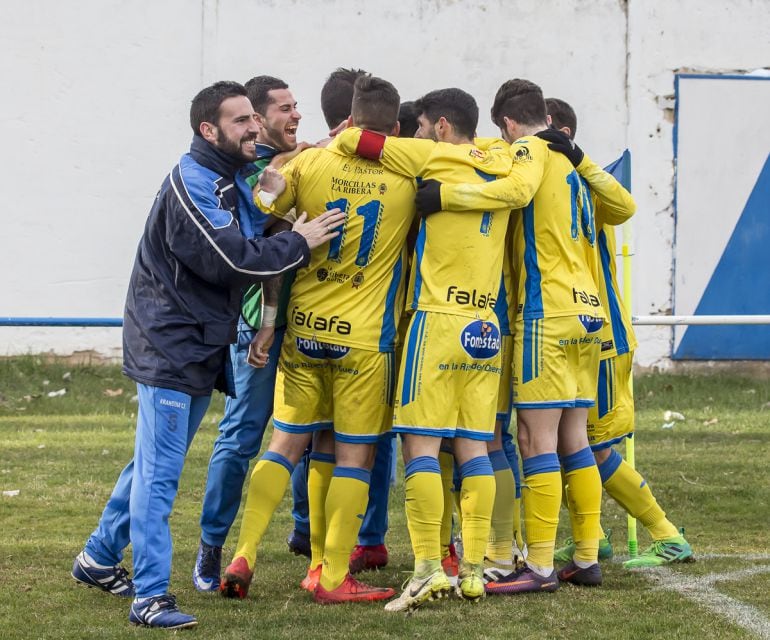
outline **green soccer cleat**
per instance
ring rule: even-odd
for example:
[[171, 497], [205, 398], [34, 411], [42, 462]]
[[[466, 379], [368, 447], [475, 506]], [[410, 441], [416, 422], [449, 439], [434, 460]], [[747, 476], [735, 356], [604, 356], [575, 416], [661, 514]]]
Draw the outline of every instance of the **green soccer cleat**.
[[680, 528], [680, 535], [653, 542], [652, 545], [639, 555], [628, 560], [623, 563], [623, 567], [627, 569], [656, 567], [676, 562], [694, 562], [693, 552], [690, 545], [683, 536], [684, 530]]
[[474, 564], [462, 562], [460, 566], [457, 585], [455, 587], [455, 594], [461, 598], [475, 603], [485, 596], [484, 563]]
[[385, 610], [391, 612], [408, 612], [417, 608], [428, 602], [448, 597], [452, 587], [449, 580], [441, 567], [440, 563], [436, 562], [437, 566], [427, 575], [419, 576], [416, 572], [404, 587], [400, 596], [385, 605]]
[[[565, 545], [555, 550], [554, 555], [554, 561], [561, 564], [565, 564], [572, 561], [576, 546], [572, 538], [569, 538], [565, 541]], [[598, 560], [610, 560], [613, 556], [613, 549], [610, 540], [612, 533], [612, 529], [607, 528], [605, 532], [605, 537], [599, 540]]]

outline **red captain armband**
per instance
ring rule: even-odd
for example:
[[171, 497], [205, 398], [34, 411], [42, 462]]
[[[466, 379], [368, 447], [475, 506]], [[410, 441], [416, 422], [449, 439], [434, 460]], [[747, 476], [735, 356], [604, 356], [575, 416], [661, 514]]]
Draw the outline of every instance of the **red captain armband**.
[[380, 160], [386, 137], [384, 135], [367, 130], [362, 130], [360, 139], [356, 150], [356, 154], [361, 157], [373, 160]]

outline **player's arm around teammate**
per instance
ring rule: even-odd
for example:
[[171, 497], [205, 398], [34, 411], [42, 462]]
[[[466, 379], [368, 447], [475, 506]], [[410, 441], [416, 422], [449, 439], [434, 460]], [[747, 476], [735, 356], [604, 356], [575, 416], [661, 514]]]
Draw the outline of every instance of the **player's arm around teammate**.
[[587, 208], [579, 198], [579, 178], [568, 158], [553, 152], [535, 134], [547, 128], [545, 106], [540, 88], [528, 81], [514, 79], [500, 86], [491, 113], [505, 140], [511, 143], [512, 170], [508, 177], [491, 183], [458, 185], [429, 183], [418, 194], [418, 208], [426, 210], [471, 210], [496, 204], [522, 209], [515, 220], [514, 251], [517, 257], [518, 298], [514, 350], [514, 405], [517, 409], [518, 435], [524, 470], [524, 514], [529, 556], [525, 568], [486, 586], [490, 593], [510, 593], [556, 590], [559, 584], [552, 564], [561, 493], [560, 465], [572, 479], [571, 500], [576, 500], [582, 517], [576, 561], [578, 570], [596, 581], [600, 480], [585, 434], [587, 407], [594, 403], [599, 344], [597, 334], [605, 316], [598, 299], [595, 274], [595, 230]]
[[[346, 158], [331, 144], [327, 149], [310, 149], [282, 168], [287, 188], [270, 206], [278, 215], [296, 205], [299, 210], [336, 205], [348, 212], [343, 234], [335, 245], [313, 255], [309, 267], [298, 272], [291, 293], [288, 336], [283, 346], [275, 395], [274, 434], [266, 454], [257, 464], [251, 479], [235, 559], [225, 571], [225, 595], [245, 595], [253, 572], [257, 545], [284, 490], [289, 472], [315, 431], [334, 429], [336, 466], [314, 457], [310, 474], [311, 544], [313, 555], [305, 586], [312, 584], [316, 601], [323, 603], [378, 600], [392, 596], [393, 590], [366, 586], [348, 575], [348, 561], [367, 501], [374, 444], [392, 419], [393, 353], [403, 291], [403, 244], [413, 214], [414, 182], [385, 171], [374, 163]], [[381, 79], [367, 77], [357, 80], [352, 113], [354, 121], [384, 132], [395, 131], [399, 100], [394, 87]], [[331, 471], [323, 490], [315, 492], [315, 468], [322, 474]]]
[[[500, 337], [492, 309], [500, 283], [505, 235], [509, 211], [498, 208], [473, 215], [441, 214], [421, 222], [417, 238], [410, 306], [416, 311], [408, 329], [397, 389], [394, 430], [403, 433], [407, 518], [415, 559], [414, 575], [399, 599], [385, 606], [390, 611], [406, 611], [445, 594], [451, 587], [441, 565], [441, 530], [444, 507], [441, 472], [438, 457], [442, 438], [451, 439], [462, 477], [461, 502], [465, 556], [456, 592], [465, 598], [477, 599], [484, 595], [482, 560], [487, 541], [495, 486], [485, 442], [493, 437], [496, 396], [499, 376]], [[511, 167], [508, 154], [489, 154], [472, 145], [479, 112], [472, 96], [456, 88], [431, 92], [416, 102], [421, 140], [399, 140], [353, 130], [341, 133], [341, 141], [348, 151], [379, 160], [384, 166], [411, 176], [483, 181], [507, 175]]]

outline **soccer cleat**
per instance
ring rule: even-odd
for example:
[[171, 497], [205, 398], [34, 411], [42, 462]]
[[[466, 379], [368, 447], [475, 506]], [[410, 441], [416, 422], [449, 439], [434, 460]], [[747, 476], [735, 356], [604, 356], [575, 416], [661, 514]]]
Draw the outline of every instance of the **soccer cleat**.
[[457, 578], [459, 571], [459, 559], [454, 544], [450, 544], [448, 548], [449, 554], [440, 560], [442, 567], [452, 586], [455, 586], [457, 582]]
[[306, 575], [300, 583], [301, 588], [312, 593], [315, 591], [320, 579], [322, 568], [322, 564], [318, 564], [315, 568], [309, 567]]
[[558, 590], [559, 586], [558, 577], [554, 569], [549, 576], [544, 577], [535, 572], [526, 565], [518, 568], [507, 576], [496, 581], [487, 583], [485, 591], [489, 594], [508, 594], [542, 592], [552, 592]]
[[458, 583], [455, 587], [455, 592], [458, 597], [475, 603], [485, 595], [484, 568], [483, 563], [475, 564], [463, 563], [460, 568], [458, 579]]
[[224, 576], [220, 589], [223, 597], [245, 599], [247, 596], [254, 572], [249, 569], [246, 559], [242, 557], [236, 557], [230, 565], [225, 569]]
[[508, 575], [514, 571], [517, 565], [516, 560], [511, 564], [505, 564], [496, 562], [487, 558], [484, 559], [483, 579], [485, 584], [489, 582], [498, 580]]
[[[560, 563], [567, 563], [572, 561], [576, 546], [572, 538], [565, 539], [565, 545], [555, 550], [554, 555], [554, 561]], [[612, 530], [608, 528], [605, 532], [605, 537], [599, 540], [598, 560], [610, 560], [613, 556], [613, 549], [610, 541]]]
[[180, 611], [177, 605], [175, 596], [168, 594], [143, 599], [143, 601], [134, 601], [131, 606], [129, 616], [129, 623], [139, 626], [170, 629], [183, 629], [197, 626], [197, 619], [192, 615], [186, 614]]
[[119, 565], [101, 568], [93, 565], [84, 557], [86, 553], [82, 552], [75, 558], [71, 575], [77, 582], [90, 588], [95, 587], [105, 592], [121, 597], [134, 597], [135, 592], [132, 580], [128, 577], [128, 573], [126, 569]]
[[309, 535], [302, 533], [294, 529], [288, 537], [287, 540], [287, 544], [290, 551], [296, 555], [310, 558], [311, 556], [310, 540]]
[[339, 604], [349, 602], [369, 602], [387, 599], [395, 595], [395, 590], [388, 587], [376, 587], [365, 584], [355, 579], [348, 573], [345, 577], [343, 583], [332, 591], [328, 591], [319, 583], [314, 592], [314, 598], [316, 603], [323, 604]]
[[581, 586], [598, 586], [602, 584], [602, 573], [598, 562], [593, 564], [586, 568], [582, 568], [578, 566], [571, 560], [565, 567], [558, 571], [558, 577], [560, 581], [570, 583]]
[[391, 612], [409, 611], [415, 609], [428, 602], [448, 597], [452, 589], [452, 584], [442, 569], [437, 569], [425, 577], [413, 576], [404, 587], [403, 591], [399, 597], [385, 605], [385, 610]]
[[384, 544], [378, 545], [356, 545], [351, 554], [349, 562], [349, 570], [351, 574], [355, 574], [369, 570], [376, 570], [385, 567], [388, 562], [388, 550]]
[[200, 542], [193, 574], [193, 584], [196, 589], [201, 592], [214, 592], [219, 591], [221, 582], [220, 578], [221, 570], [221, 561], [222, 547], [209, 545], [205, 543], [201, 540]]
[[628, 560], [623, 563], [623, 567], [627, 569], [638, 568], [646, 568], [659, 566], [676, 562], [694, 562], [693, 552], [690, 545], [683, 536], [684, 530], [680, 529], [682, 535], [657, 541], [653, 541], [652, 545], [639, 555]]

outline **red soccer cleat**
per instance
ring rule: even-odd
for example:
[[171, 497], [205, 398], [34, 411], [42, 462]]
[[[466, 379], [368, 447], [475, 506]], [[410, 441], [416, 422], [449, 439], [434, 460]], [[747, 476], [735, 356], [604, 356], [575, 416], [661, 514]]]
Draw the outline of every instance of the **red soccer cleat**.
[[349, 562], [349, 570], [351, 574], [356, 574], [368, 570], [374, 570], [382, 568], [386, 566], [388, 562], [388, 550], [384, 544], [378, 545], [356, 545], [351, 554]]
[[309, 567], [306, 576], [300, 583], [301, 588], [312, 593], [314, 592], [320, 580], [322, 564], [318, 564], [315, 568]]
[[237, 557], [233, 561], [225, 570], [220, 589], [222, 597], [243, 599], [247, 597], [248, 592], [254, 572], [249, 569], [246, 559], [242, 557]]
[[395, 595], [395, 590], [391, 588], [370, 586], [360, 582], [354, 578], [348, 573], [341, 585], [332, 591], [328, 591], [319, 583], [314, 593], [314, 598], [317, 603], [322, 604], [339, 604], [349, 602], [370, 602], [388, 599]]

